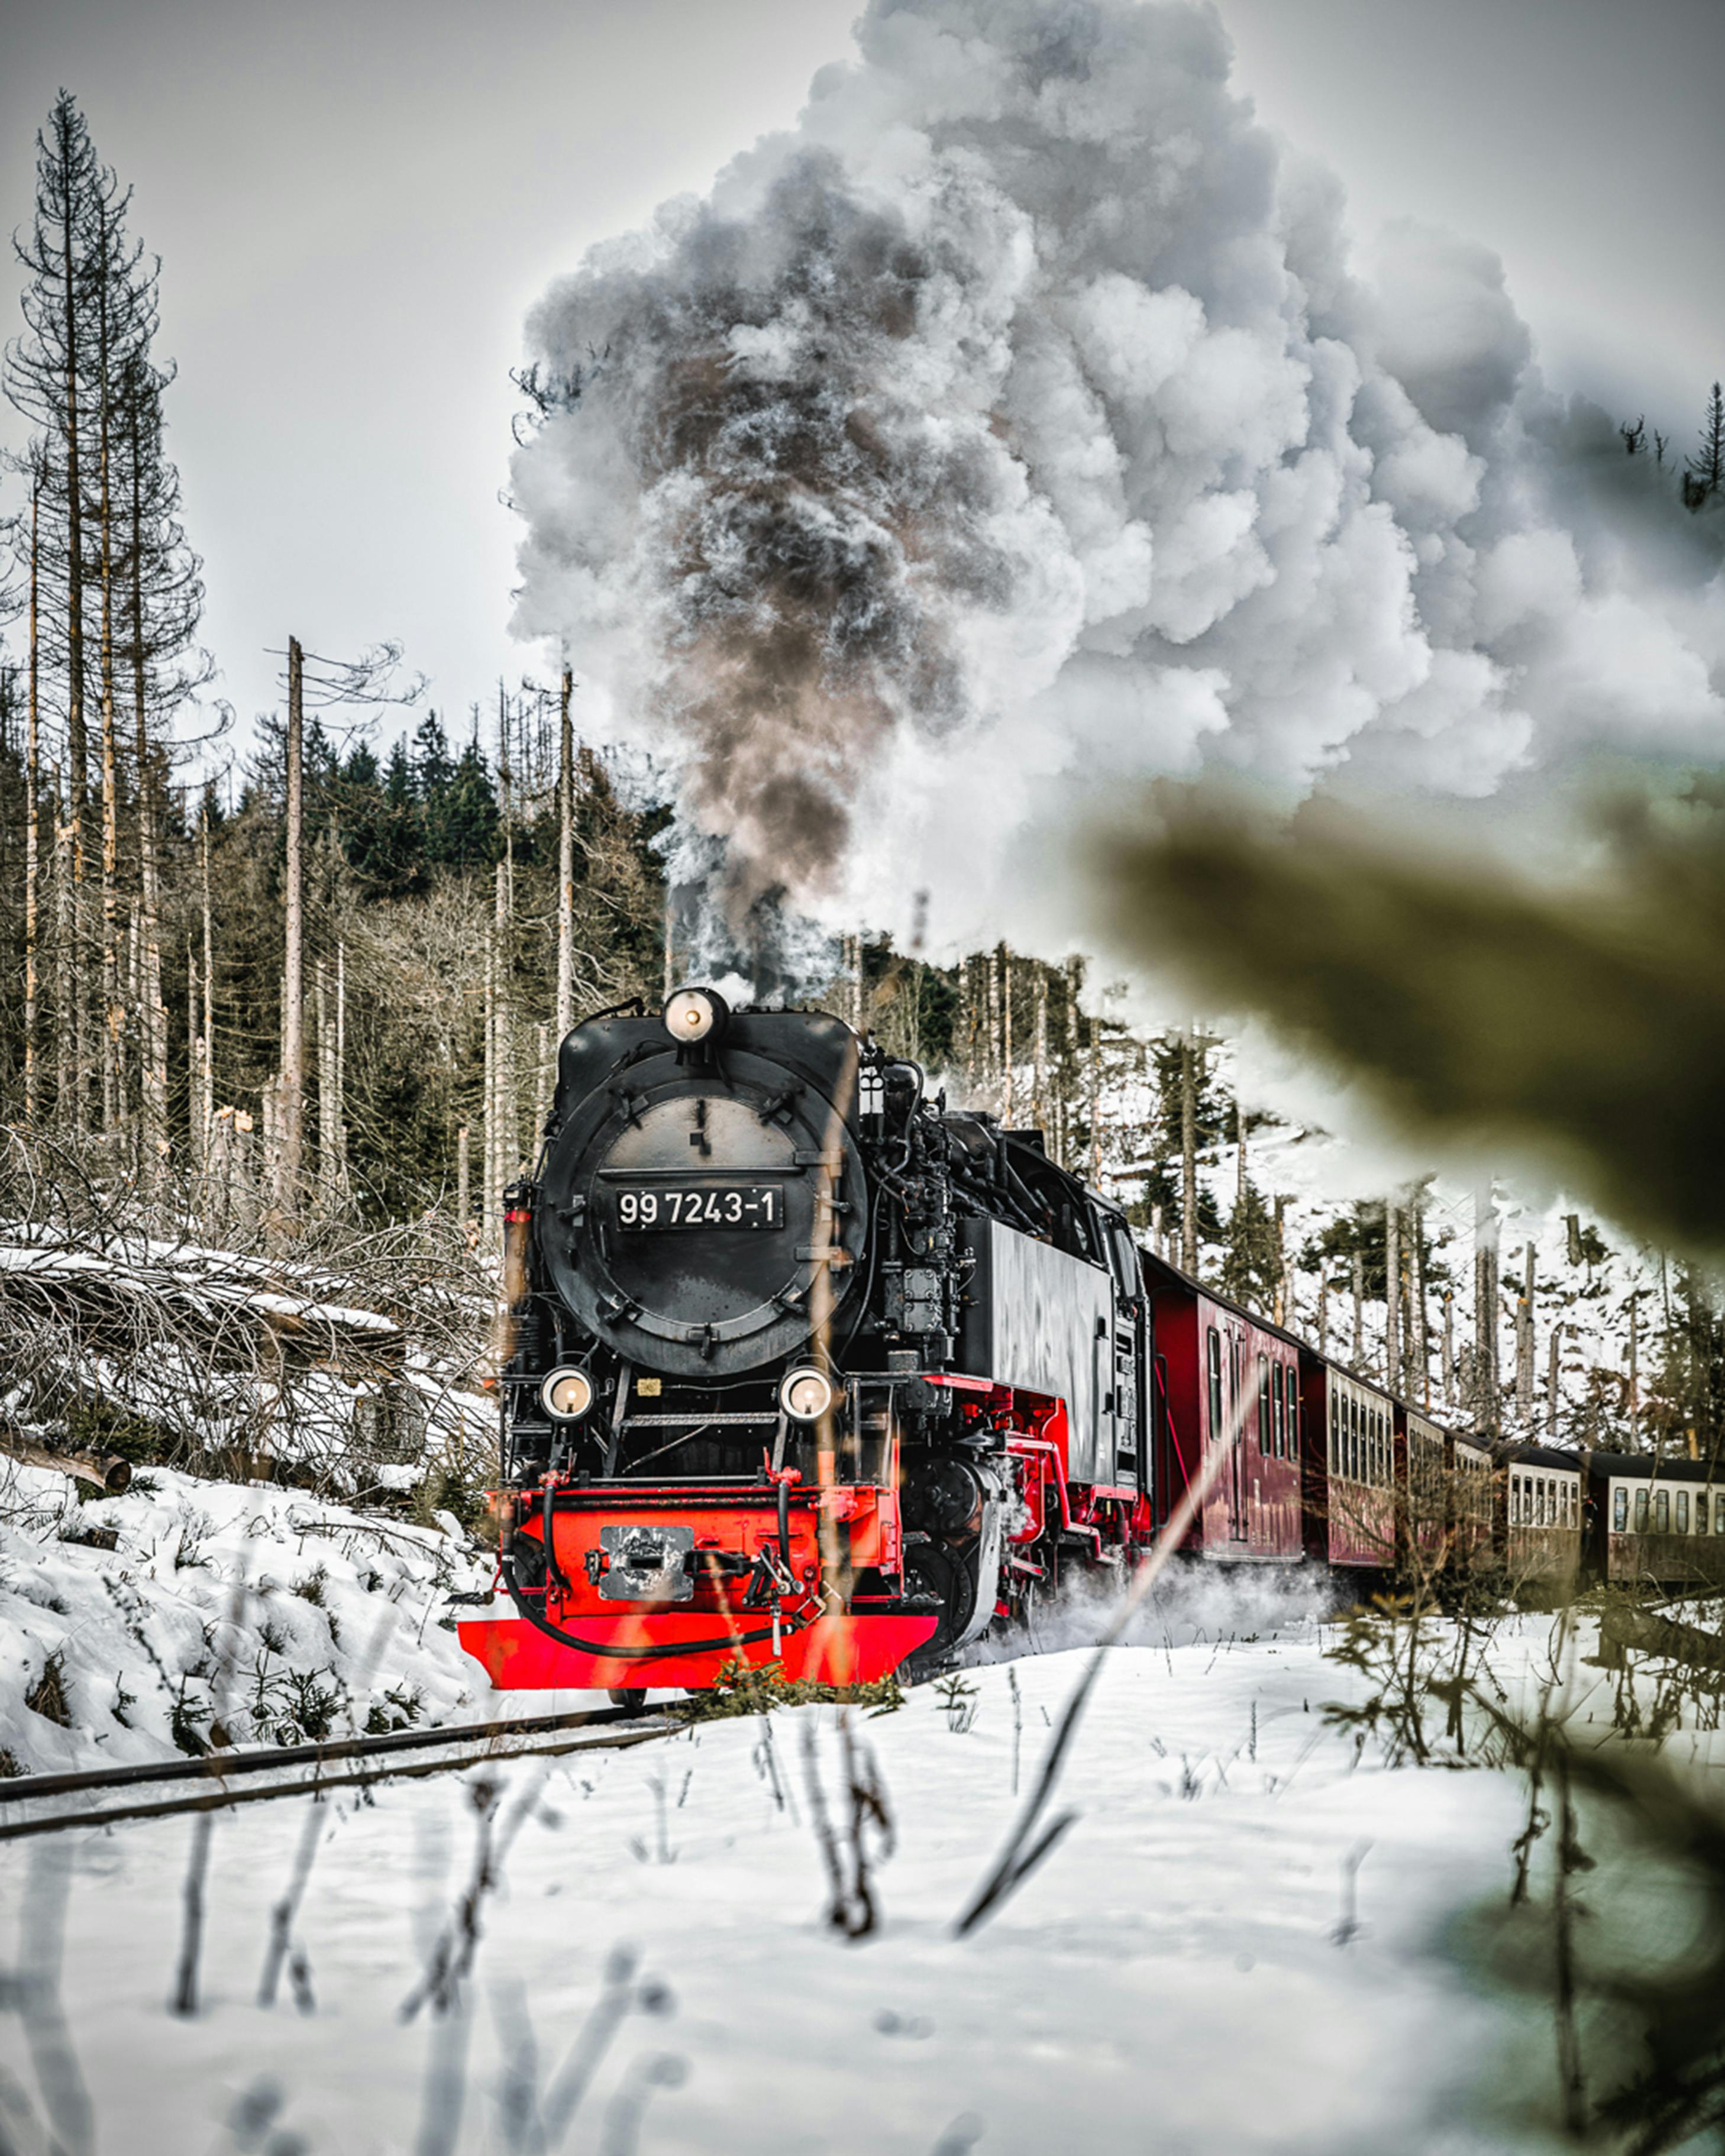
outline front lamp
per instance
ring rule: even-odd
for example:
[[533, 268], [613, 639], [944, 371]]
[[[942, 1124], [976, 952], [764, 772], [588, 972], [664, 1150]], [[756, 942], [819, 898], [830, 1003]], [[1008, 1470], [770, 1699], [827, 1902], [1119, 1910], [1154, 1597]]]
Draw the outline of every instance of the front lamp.
[[539, 1397], [546, 1413], [557, 1421], [577, 1422], [586, 1415], [593, 1404], [595, 1389], [588, 1372], [578, 1367], [567, 1366], [552, 1370], [541, 1383]]
[[670, 1035], [680, 1043], [699, 1043], [718, 1035], [729, 1013], [722, 998], [711, 990], [685, 988], [672, 994], [665, 1002], [661, 1017]]
[[788, 1373], [779, 1386], [779, 1404], [789, 1419], [803, 1424], [815, 1422], [829, 1410], [834, 1398], [834, 1386], [824, 1371], [813, 1367], [802, 1367]]

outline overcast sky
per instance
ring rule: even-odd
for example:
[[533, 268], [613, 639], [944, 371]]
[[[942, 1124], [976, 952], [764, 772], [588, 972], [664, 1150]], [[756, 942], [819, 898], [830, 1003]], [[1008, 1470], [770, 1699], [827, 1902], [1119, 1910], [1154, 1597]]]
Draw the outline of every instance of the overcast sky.
[[[34, 134], [61, 84], [80, 97], [100, 152], [135, 189], [134, 228], [163, 259], [162, 353], [180, 364], [169, 412], [192, 537], [206, 559], [206, 638], [242, 719], [274, 701], [272, 647], [294, 631], [315, 650], [342, 655], [385, 636], [399, 639], [453, 721], [536, 658], [506, 638], [515, 527], [501, 501], [524, 311], [596, 239], [639, 224], [666, 196], [701, 188], [735, 149], [794, 118], [814, 69], [847, 53], [856, 0], [11, 0], [0, 44], [0, 205], [9, 228], [29, 215]], [[1707, 383], [1725, 370], [1725, 239], [1717, 97], [1725, 76], [1725, 0], [1222, 0], [1239, 52], [1238, 80], [1272, 126], [1327, 159], [1345, 180], [1360, 237], [1398, 215], [1445, 223], [1497, 249], [1552, 381], [1692, 439]]]

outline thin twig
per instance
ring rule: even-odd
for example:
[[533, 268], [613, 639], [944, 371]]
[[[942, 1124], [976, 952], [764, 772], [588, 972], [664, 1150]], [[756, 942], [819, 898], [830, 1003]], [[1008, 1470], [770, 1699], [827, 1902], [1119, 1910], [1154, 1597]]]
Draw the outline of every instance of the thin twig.
[[1186, 1489], [1141, 1565], [1068, 1699], [1033, 1789], [997, 1861], [954, 1925], [956, 1936], [966, 1937], [1011, 1895], [1075, 1821], [1076, 1814], [1065, 1812], [1032, 1845], [1032, 1838], [1058, 1783], [1069, 1749], [1108, 1651], [1117, 1644], [1186, 1536], [1223, 1466], [1239, 1441], [1255, 1397], [1244, 1386], [1231, 1404], [1221, 1437]]

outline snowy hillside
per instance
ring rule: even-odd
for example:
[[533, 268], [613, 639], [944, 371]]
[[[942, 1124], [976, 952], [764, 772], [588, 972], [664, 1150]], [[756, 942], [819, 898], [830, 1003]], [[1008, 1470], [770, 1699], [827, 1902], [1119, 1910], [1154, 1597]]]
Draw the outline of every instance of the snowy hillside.
[[449, 1515], [431, 1526], [345, 1507], [281, 1486], [204, 1481], [156, 1466], [139, 1474], [124, 1496], [95, 1497], [53, 1471], [0, 1460], [0, 1768], [44, 1772], [177, 1756], [223, 1734], [230, 1743], [280, 1742], [463, 1717], [479, 1694], [496, 1699], [445, 1625], [448, 1593], [490, 1584], [490, 1562]]

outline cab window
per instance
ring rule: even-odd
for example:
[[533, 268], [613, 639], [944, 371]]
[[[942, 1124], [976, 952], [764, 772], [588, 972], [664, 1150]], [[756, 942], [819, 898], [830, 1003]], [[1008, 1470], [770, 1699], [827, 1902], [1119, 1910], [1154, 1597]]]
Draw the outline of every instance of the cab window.
[[1648, 1531], [1650, 1503], [1649, 1492], [1645, 1489], [1638, 1489], [1635, 1494], [1635, 1532], [1643, 1534]]
[[1258, 1415], [1258, 1448], [1261, 1455], [1267, 1455], [1271, 1450], [1271, 1371], [1267, 1358], [1260, 1354], [1259, 1358]]
[[1678, 1491], [1676, 1499], [1676, 1531], [1681, 1533], [1688, 1533], [1689, 1528], [1690, 1496], [1687, 1491]]
[[1613, 1532], [1621, 1533], [1627, 1531], [1629, 1492], [1625, 1487], [1620, 1484], [1613, 1492], [1612, 1522]]
[[1208, 1383], [1210, 1442], [1219, 1440], [1223, 1426], [1221, 1345], [1217, 1328], [1210, 1327], [1207, 1337]]

